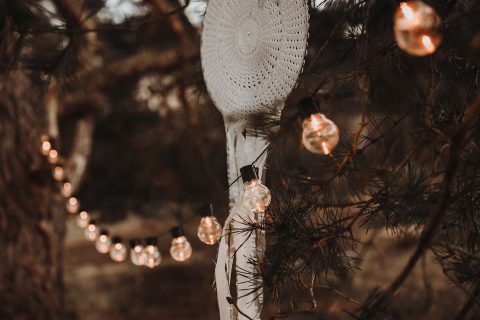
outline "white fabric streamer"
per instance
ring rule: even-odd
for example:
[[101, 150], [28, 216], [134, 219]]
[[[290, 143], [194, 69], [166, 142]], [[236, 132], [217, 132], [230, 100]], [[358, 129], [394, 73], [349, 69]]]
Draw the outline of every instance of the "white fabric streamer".
[[[208, 91], [217, 108], [223, 113], [227, 139], [228, 172], [229, 184], [239, 176], [239, 170], [242, 166], [249, 165], [264, 151], [268, 144], [265, 138], [245, 135], [249, 117], [255, 114], [271, 112], [275, 110], [280, 114], [288, 95], [296, 84], [299, 75], [302, 69], [307, 46], [308, 30], [308, 8], [306, 0], [209, 0], [204, 23], [201, 52], [203, 72]], [[230, 187], [230, 213], [226, 221], [219, 247], [216, 269], [216, 278], [217, 292], [221, 320], [229, 320], [260, 319], [262, 300], [260, 280], [254, 278], [255, 273], [254, 266], [248, 262], [250, 258], [262, 259], [264, 247], [263, 234], [250, 234], [238, 231], [246, 228], [245, 223], [255, 221], [254, 214], [241, 205], [241, 197], [243, 193], [242, 181], [238, 181]], [[267, 155], [266, 151], [255, 163], [262, 175]], [[260, 288], [254, 292], [250, 292], [255, 288]]]

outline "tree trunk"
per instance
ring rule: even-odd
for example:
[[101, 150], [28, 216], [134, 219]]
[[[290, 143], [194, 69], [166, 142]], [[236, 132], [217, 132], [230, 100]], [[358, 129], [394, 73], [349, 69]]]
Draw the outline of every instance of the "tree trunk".
[[0, 240], [0, 319], [64, 319], [62, 268], [63, 240], [65, 232], [65, 212], [54, 192], [55, 188], [49, 167], [40, 151], [40, 139], [43, 122], [43, 112], [41, 94], [27, 74], [20, 70], [6, 72], [0, 79]]

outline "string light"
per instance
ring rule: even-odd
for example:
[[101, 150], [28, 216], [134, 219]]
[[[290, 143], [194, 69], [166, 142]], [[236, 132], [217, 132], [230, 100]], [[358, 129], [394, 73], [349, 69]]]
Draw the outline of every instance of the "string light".
[[442, 35], [440, 31], [441, 24], [441, 20], [435, 11], [435, 9], [421, 1], [408, 1], [400, 3], [396, 11], [394, 18], [394, 34], [396, 42], [400, 49], [413, 56], [425, 56], [434, 53], [442, 41]]
[[58, 165], [56, 165], [53, 170], [52, 175], [55, 181], [60, 181], [64, 180], [65, 176], [64, 170], [62, 166]]
[[72, 195], [73, 188], [70, 182], [63, 182], [61, 188], [61, 193], [63, 197], [68, 198]]
[[337, 145], [339, 141], [339, 131], [334, 122], [329, 119], [323, 114], [319, 112], [318, 106], [314, 103], [312, 99], [308, 98], [300, 101], [299, 105], [302, 115], [303, 121], [302, 125], [303, 129], [302, 134], [302, 143], [306, 149], [313, 153], [317, 154], [328, 155]]
[[184, 232], [180, 226], [172, 228], [171, 233], [172, 237], [172, 241], [170, 251], [172, 258], [177, 261], [183, 262], [190, 258], [192, 254], [192, 248], [186, 237], [184, 236]]
[[69, 213], [74, 214], [78, 212], [80, 207], [80, 204], [77, 198], [75, 197], [69, 197], [67, 201], [66, 208]]
[[95, 242], [95, 246], [98, 252], [104, 254], [108, 253], [110, 250], [112, 243], [112, 241], [109, 235], [108, 231], [100, 231], [99, 235], [96, 240]]
[[89, 215], [86, 211], [82, 211], [77, 215], [76, 220], [77, 224], [80, 228], [84, 229], [88, 227], [90, 219]]
[[[157, 238], [151, 237], [147, 239], [145, 245], [141, 242], [137, 240], [130, 240], [130, 250], [121, 239], [117, 237], [112, 238], [106, 230], [100, 231], [96, 224], [91, 218], [87, 211], [80, 211], [76, 217], [76, 222], [78, 226], [84, 229], [86, 239], [95, 243], [95, 247], [97, 251], [104, 254], [108, 252], [114, 261], [121, 262], [127, 259], [129, 252], [131, 261], [135, 265], [153, 268], [161, 264], [162, 257], [158, 247]], [[58, 164], [60, 157], [58, 151], [53, 149], [51, 144], [46, 136], [42, 139], [42, 149], [49, 162], [53, 164], [52, 169], [52, 177], [58, 181], [63, 181], [60, 185], [60, 193], [67, 199], [66, 204], [66, 209], [69, 213], [76, 214], [80, 209], [80, 204], [77, 198], [72, 196], [73, 190], [73, 186], [66, 178], [65, 171], [62, 165]], [[201, 241], [207, 244], [216, 244], [222, 235], [222, 228], [213, 214], [213, 209], [211, 205], [200, 212], [201, 219], [197, 234]], [[170, 253], [173, 259], [177, 261], [185, 261], [191, 257], [192, 253], [192, 247], [183, 232], [181, 225], [185, 224], [196, 216], [193, 216], [176, 227], [170, 230], [172, 237], [172, 244], [170, 249]], [[258, 179], [254, 179], [245, 184], [246, 191], [250, 191], [254, 190], [268, 196], [268, 200], [265, 209], [270, 201], [270, 194], [267, 188], [258, 181], [253, 181]], [[268, 150], [266, 148], [254, 162], [254, 163]], [[260, 206], [257, 203], [255, 207], [257, 210]], [[43, 144], [46, 140], [50, 144]], [[243, 176], [239, 176], [235, 181]], [[256, 172], [253, 176], [256, 178]]]
[[112, 260], [117, 262], [121, 262], [125, 261], [128, 255], [128, 251], [126, 246], [123, 242], [120, 237], [114, 237], [112, 241], [112, 245], [110, 251], [110, 256]]
[[139, 240], [135, 239], [130, 241], [129, 246], [130, 244], [130, 258], [132, 263], [137, 266], [144, 266], [146, 263], [146, 257], [145, 248]]
[[42, 141], [43, 139], [41, 146], [42, 154], [46, 156], [48, 156], [50, 151], [52, 147], [51, 143], [46, 136], [42, 136]]
[[213, 206], [210, 204], [209, 206], [205, 206], [200, 210], [201, 220], [197, 231], [197, 235], [200, 240], [205, 244], [212, 245], [216, 244], [222, 235], [222, 227], [213, 214]]
[[99, 234], [99, 231], [94, 221], [92, 220], [90, 220], [87, 227], [85, 229], [85, 236], [87, 240], [91, 241], [95, 241], [97, 238]]
[[262, 184], [257, 175], [256, 169], [253, 165], [249, 165], [241, 168], [240, 170], [242, 179], [244, 183], [244, 192], [242, 200], [245, 207], [252, 211], [256, 213], [265, 212], [271, 201], [271, 194], [269, 190], [266, 186]]
[[49, 163], [54, 164], [55, 164], [59, 161], [59, 157], [58, 152], [57, 150], [51, 149], [48, 153], [48, 159]]
[[160, 265], [160, 264], [162, 260], [161, 254], [158, 248], [157, 243], [157, 238], [153, 237], [147, 238], [147, 242], [144, 250], [145, 254], [145, 266], [149, 268], [154, 268]]

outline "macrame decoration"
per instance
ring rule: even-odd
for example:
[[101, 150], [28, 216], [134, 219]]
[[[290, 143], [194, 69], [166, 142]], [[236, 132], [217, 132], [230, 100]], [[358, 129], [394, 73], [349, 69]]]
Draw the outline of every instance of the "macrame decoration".
[[249, 118], [253, 115], [267, 112], [280, 114], [288, 95], [296, 84], [302, 69], [307, 46], [308, 30], [308, 6], [305, 0], [209, 0], [204, 23], [201, 52], [203, 72], [209, 93], [216, 106], [223, 115], [227, 139], [228, 175], [229, 182], [233, 184], [230, 189], [230, 213], [225, 223], [216, 265], [216, 283], [221, 319], [260, 319], [262, 299], [261, 281], [253, 275], [258, 274], [248, 259], [262, 259], [264, 247], [264, 237], [258, 232], [242, 231], [248, 229], [247, 222], [256, 221], [255, 214], [243, 206], [241, 200], [243, 190], [241, 180], [233, 183], [238, 176], [241, 167], [255, 162], [261, 179], [266, 159], [265, 149], [268, 144], [265, 138], [246, 134]]

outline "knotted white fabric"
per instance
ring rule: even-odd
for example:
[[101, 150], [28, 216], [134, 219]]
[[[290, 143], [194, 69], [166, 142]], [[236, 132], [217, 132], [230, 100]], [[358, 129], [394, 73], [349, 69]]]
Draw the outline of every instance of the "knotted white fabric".
[[[262, 137], [252, 136], [245, 134], [249, 117], [254, 114], [275, 112], [279, 115], [289, 94], [295, 85], [302, 69], [307, 46], [308, 30], [308, 8], [306, 0], [209, 0], [204, 23], [201, 52], [203, 72], [209, 93], [216, 106], [223, 114], [227, 139], [228, 177], [231, 184], [239, 175], [239, 170], [242, 166], [251, 164], [265, 149], [269, 143]], [[248, 228], [246, 223], [255, 221], [254, 213], [244, 208], [240, 202], [243, 192], [242, 181], [237, 181], [230, 189], [230, 214], [226, 221], [219, 249], [216, 268], [216, 281], [221, 320], [234, 319], [260, 319], [262, 299], [261, 290], [251, 291], [262, 284], [254, 276], [255, 272], [253, 264], [247, 263], [250, 258], [262, 259], [262, 248], [257, 245], [264, 242], [262, 235], [255, 232], [240, 232]], [[266, 157], [266, 152], [255, 163], [262, 175]]]

